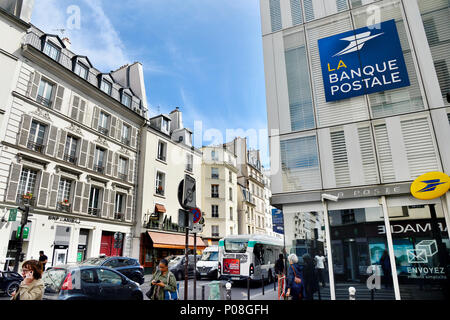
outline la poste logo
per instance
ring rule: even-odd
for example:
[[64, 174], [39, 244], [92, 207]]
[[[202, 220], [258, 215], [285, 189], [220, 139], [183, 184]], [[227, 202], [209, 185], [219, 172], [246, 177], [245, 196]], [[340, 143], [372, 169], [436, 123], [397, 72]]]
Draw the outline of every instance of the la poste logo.
[[409, 86], [410, 82], [395, 21], [389, 20], [380, 24], [378, 28], [374, 25], [318, 40], [320, 54], [326, 101], [330, 102], [362, 95]]

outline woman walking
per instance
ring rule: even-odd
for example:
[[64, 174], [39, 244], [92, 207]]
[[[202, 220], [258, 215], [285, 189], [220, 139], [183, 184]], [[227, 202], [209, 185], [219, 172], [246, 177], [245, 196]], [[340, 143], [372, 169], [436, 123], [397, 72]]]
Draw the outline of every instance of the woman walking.
[[290, 254], [288, 257], [289, 266], [288, 268], [287, 287], [287, 291], [286, 296], [288, 297], [292, 296], [292, 300], [302, 300], [305, 295], [305, 291], [303, 283], [303, 268], [298, 263], [298, 257], [294, 254]]
[[44, 283], [41, 278], [42, 276], [42, 266], [40, 262], [35, 260], [28, 260], [23, 263], [22, 268], [22, 275], [24, 279], [21, 283], [17, 291], [13, 292], [11, 300], [42, 300], [45, 288], [44, 287]]
[[166, 259], [162, 259], [159, 264], [159, 270], [157, 270], [152, 279], [151, 285], [153, 288], [150, 299], [153, 300], [165, 300], [165, 291], [175, 292], [177, 288], [176, 278], [173, 273], [169, 271], [168, 266], [168, 262]]

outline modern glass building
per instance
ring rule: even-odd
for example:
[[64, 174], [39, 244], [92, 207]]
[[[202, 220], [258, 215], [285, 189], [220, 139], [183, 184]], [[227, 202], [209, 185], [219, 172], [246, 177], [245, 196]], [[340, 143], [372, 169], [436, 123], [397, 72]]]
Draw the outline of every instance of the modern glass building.
[[[450, 93], [450, 0], [260, 0], [272, 177], [272, 205], [284, 210], [285, 240], [288, 253], [323, 255], [327, 258], [324, 271], [326, 287], [321, 289], [321, 299], [349, 299], [349, 287], [356, 288], [356, 299], [448, 299], [450, 250], [449, 231], [450, 193], [433, 200], [418, 200], [410, 194], [411, 183], [422, 174], [434, 171], [450, 173], [450, 105], [447, 97]], [[370, 63], [383, 56], [393, 55], [396, 47], [397, 56], [375, 65]], [[338, 201], [331, 201], [324, 194], [338, 197]], [[337, 92], [344, 97], [330, 99]], [[335, 54], [326, 55], [331, 46]], [[351, 64], [361, 66], [352, 69]]]

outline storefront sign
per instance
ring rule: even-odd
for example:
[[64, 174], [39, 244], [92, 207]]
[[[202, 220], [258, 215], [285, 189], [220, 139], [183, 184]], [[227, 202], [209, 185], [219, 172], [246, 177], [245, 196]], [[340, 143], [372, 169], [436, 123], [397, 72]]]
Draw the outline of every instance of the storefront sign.
[[[404, 236], [418, 236], [418, 234], [426, 234], [432, 232], [431, 220], [427, 219], [422, 220], [410, 220], [395, 222], [391, 222], [391, 230], [392, 234], [398, 234]], [[447, 228], [444, 219], [439, 218], [437, 224], [439, 229], [442, 233], [447, 232]], [[382, 235], [386, 234], [386, 229], [384, 225], [378, 225], [377, 229], [378, 235]]]
[[445, 194], [449, 190], [450, 186], [450, 178], [447, 174], [440, 172], [432, 172], [419, 176], [412, 184], [410, 190], [412, 195], [416, 198], [422, 200], [430, 200], [438, 198]]
[[72, 223], [76, 224], [80, 224], [81, 222], [79, 218], [62, 217], [54, 216], [48, 216], [48, 220], [50, 220], [62, 222]]
[[326, 101], [328, 102], [340, 100], [363, 95], [409, 86], [410, 82], [396, 25], [394, 19], [379, 24], [350, 31], [318, 40]]
[[[29, 229], [28, 227], [24, 227], [22, 237], [22, 239], [27, 239], [29, 234]], [[18, 239], [20, 235], [21, 230], [21, 226], [19, 226], [17, 230], [16, 237]]]
[[272, 220], [273, 230], [275, 233], [284, 234], [284, 226], [283, 213], [281, 210], [277, 209], [272, 209]]

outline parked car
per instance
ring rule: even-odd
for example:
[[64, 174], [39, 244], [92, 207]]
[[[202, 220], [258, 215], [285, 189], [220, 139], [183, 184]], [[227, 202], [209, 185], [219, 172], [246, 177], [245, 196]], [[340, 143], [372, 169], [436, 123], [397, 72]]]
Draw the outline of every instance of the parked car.
[[[183, 280], [185, 276], [185, 255], [180, 255], [169, 261], [168, 265], [169, 269], [175, 276], [178, 281]], [[193, 277], [194, 275], [194, 255], [189, 255], [188, 272], [188, 277]], [[197, 255], [197, 261], [199, 261], [201, 257]]]
[[10, 297], [13, 292], [16, 291], [20, 284], [23, 280], [23, 278], [19, 273], [11, 271], [0, 271], [0, 291], [3, 291], [2, 292]]
[[89, 265], [104, 266], [112, 268], [121, 273], [130, 279], [136, 282], [141, 285], [144, 283], [144, 268], [139, 264], [138, 260], [134, 258], [124, 257], [111, 257], [101, 256], [97, 258], [89, 258], [79, 264], [82, 265]]
[[197, 278], [200, 279], [203, 277], [206, 277], [212, 279], [218, 279], [218, 255], [219, 251], [218, 246], [209, 246], [204, 249], [200, 261], [197, 262]]
[[143, 300], [143, 294], [138, 284], [117, 271], [111, 268], [103, 266], [85, 265], [76, 264], [72, 265], [63, 265], [47, 269], [43, 275], [43, 279], [45, 287], [43, 300]]

